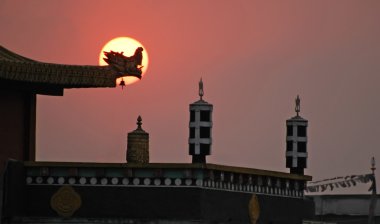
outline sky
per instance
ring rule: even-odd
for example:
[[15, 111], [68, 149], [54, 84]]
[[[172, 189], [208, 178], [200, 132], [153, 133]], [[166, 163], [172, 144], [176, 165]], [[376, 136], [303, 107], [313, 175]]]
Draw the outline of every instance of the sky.
[[212, 154], [206, 158], [209, 163], [247, 167], [288, 172], [285, 166], [285, 121], [295, 115], [294, 100], [298, 93], [301, 99], [301, 116], [309, 120], [308, 135], [308, 167], [305, 172], [316, 180], [343, 175], [370, 173], [370, 158], [374, 155], [380, 165], [380, 96], [380, 1], [317, 1], [289, 0], [283, 1], [207, 0], [179, 1], [175, 0], [117, 1], [70, 0], [62, 1], [38, 0], [34, 1], [0, 0], [0, 44], [16, 53], [39, 61], [62, 64], [97, 65], [101, 48], [111, 39], [123, 36], [133, 37], [144, 45], [149, 54], [149, 68], [142, 80], [125, 88], [66, 89], [63, 97], [39, 95], [37, 99], [37, 161], [125, 162], [127, 133], [135, 129], [138, 115], [142, 116], [144, 129], [150, 134], [150, 162], [192, 162], [188, 152], [188, 142], [189, 104], [198, 100], [198, 82], [202, 76], [204, 84], [205, 100], [214, 105]]

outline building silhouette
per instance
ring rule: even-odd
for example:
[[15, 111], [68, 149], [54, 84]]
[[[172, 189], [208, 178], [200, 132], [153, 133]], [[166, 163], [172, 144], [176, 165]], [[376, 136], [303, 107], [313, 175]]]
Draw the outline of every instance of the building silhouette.
[[[304, 197], [304, 190], [306, 183], [312, 177], [303, 174], [303, 169], [307, 167], [305, 154], [290, 153], [287, 147], [286, 158], [297, 162], [290, 165], [290, 173], [206, 163], [206, 156], [212, 156], [212, 120], [213, 106], [203, 100], [203, 84], [201, 80], [199, 91], [200, 100], [190, 105], [189, 140], [189, 153], [192, 157], [192, 163], [149, 163], [149, 133], [143, 130], [141, 116], [137, 121], [137, 129], [129, 133], [125, 163], [35, 162], [35, 94], [63, 95], [64, 88], [101, 87], [113, 87], [120, 73], [114, 73], [110, 67], [57, 65], [33, 61], [0, 47], [0, 69], [1, 103], [6, 104], [15, 114], [4, 113], [0, 116], [3, 121], [7, 120], [11, 123], [22, 120], [14, 132], [1, 136], [1, 162], [7, 162], [3, 172], [1, 214], [1, 223], [165, 223], [250, 223], [255, 224], [280, 223], [296, 224], [307, 218], [313, 217], [313, 202]], [[303, 126], [304, 122], [296, 119], [287, 120], [288, 130], [295, 130], [296, 137], [287, 132], [287, 140], [298, 148], [298, 142], [304, 142], [297, 126]]]

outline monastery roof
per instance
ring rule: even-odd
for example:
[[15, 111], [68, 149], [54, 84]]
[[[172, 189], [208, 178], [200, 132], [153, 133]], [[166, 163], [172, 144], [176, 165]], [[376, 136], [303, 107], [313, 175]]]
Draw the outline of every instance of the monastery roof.
[[49, 63], [41, 62], [30, 59], [17, 54], [5, 48], [0, 45], [0, 79], [11, 81], [16, 81], [30, 83], [55, 85], [64, 88], [104, 87], [116, 87], [116, 78], [123, 76], [119, 74], [109, 66], [78, 65], [69, 65]]
[[35, 162], [27, 161], [23, 163], [28, 167], [52, 167], [81, 168], [104, 168], [113, 169], [117, 168], [142, 169], [195, 169], [214, 170], [237, 173], [242, 174], [252, 175], [267, 176], [281, 178], [287, 178], [296, 180], [311, 181], [313, 177], [306, 175], [301, 175], [281, 172], [251, 168], [232, 166], [223, 165], [207, 163], [208, 164], [194, 163], [149, 163], [145, 164], [127, 163], [101, 163], [79, 162]]

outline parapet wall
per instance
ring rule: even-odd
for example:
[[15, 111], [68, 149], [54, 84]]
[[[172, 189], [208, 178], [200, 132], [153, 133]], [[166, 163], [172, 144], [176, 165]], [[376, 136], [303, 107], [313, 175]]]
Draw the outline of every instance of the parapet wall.
[[[15, 209], [8, 209], [4, 215], [8, 220], [55, 219], [62, 217], [66, 220], [77, 219], [110, 219], [136, 220], [130, 223], [143, 223], [144, 219], [150, 223], [159, 223], [158, 220], [169, 220], [179, 223], [190, 221], [194, 223], [251, 223], [252, 214], [260, 216], [257, 223], [277, 223], [301, 223], [303, 217], [313, 217], [313, 205], [311, 201], [303, 199], [303, 189], [308, 176], [296, 175], [270, 171], [206, 164], [148, 164], [144, 165], [118, 164], [70, 163], [53, 163], [28, 162], [24, 163], [16, 163], [8, 168], [8, 175], [6, 195], [8, 202], [13, 204]], [[254, 210], [250, 206], [253, 197], [257, 197], [257, 204]], [[19, 186], [16, 191], [9, 186]]]

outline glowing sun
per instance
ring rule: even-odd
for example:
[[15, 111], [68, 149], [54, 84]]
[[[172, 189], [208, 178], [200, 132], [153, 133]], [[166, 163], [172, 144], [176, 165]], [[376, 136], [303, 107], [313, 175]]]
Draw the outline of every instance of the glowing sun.
[[[117, 52], [124, 52], [125, 57], [126, 56], [132, 56], [135, 52], [135, 50], [139, 47], [143, 47], [144, 50], [142, 52], [143, 57], [142, 62], [142, 77], [144, 76], [147, 70], [149, 61], [148, 59], [148, 55], [147, 50], [141, 43], [134, 39], [129, 37], [118, 37], [111, 40], [107, 43], [104, 46], [101, 50], [100, 54], [99, 55], [99, 65], [108, 65], [104, 60], [104, 51], [108, 52], [112, 50], [112, 51]], [[139, 80], [138, 78], [134, 77], [123, 77], [117, 79], [117, 84], [119, 84], [122, 79], [124, 80], [126, 85], [132, 84], [133, 83]]]

